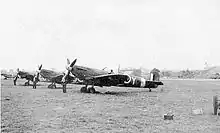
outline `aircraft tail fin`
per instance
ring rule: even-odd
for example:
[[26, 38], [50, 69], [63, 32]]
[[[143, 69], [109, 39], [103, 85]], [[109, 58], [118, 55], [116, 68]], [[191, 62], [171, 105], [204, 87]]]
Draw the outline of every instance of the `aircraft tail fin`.
[[159, 72], [160, 72], [158, 69], [154, 68], [150, 73], [150, 81], [160, 81], [160, 76]]

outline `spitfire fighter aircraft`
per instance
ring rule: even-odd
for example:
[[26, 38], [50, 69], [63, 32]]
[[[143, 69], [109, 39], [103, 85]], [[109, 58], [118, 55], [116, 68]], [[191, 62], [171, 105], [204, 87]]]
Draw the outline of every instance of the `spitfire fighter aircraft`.
[[[53, 71], [54, 70], [42, 69], [40, 71], [41, 78], [42, 77], [47, 80], [47, 81], [52, 82], [49, 86], [48, 84], [48, 88], [56, 88], [56, 83], [58, 84], [62, 84], [65, 89], [63, 89], [64, 94], [66, 90], [66, 86], [65, 85], [72, 82], [75, 78], [75, 77], [70, 75], [66, 76], [65, 75], [65, 73]], [[63, 79], [64, 75], [66, 79], [64, 84], [64, 82], [63, 81], [62, 83]]]
[[37, 89], [36, 88], [36, 84], [39, 80], [40, 82], [39, 77], [39, 73], [42, 67], [42, 66], [43, 65], [39, 66], [37, 71], [36, 72], [36, 73], [27, 72], [25, 71], [19, 71], [21, 70], [17, 69], [17, 74], [14, 79], [14, 85], [16, 85], [16, 82], [18, 78], [25, 79], [28, 81], [23, 85], [27, 86], [30, 85], [30, 81], [34, 82], [33, 83], [33, 88]]
[[[70, 62], [67, 58], [67, 62], [68, 66], [67, 69], [66, 74], [63, 78], [63, 82], [65, 82], [65, 77], [69, 75], [71, 73], [80, 80], [82, 81], [85, 86], [81, 88], [81, 92], [95, 93], [96, 91], [94, 87], [95, 86], [101, 86], [99, 87], [108, 86], [112, 86], [131, 87], [136, 87], [149, 88], [149, 91], [151, 91], [151, 88], [157, 88], [159, 84], [160, 85], [162, 85], [164, 84], [160, 81], [159, 80], [158, 74], [154, 75], [154, 73], [152, 73], [153, 78], [152, 76], [151, 80], [148, 80], [141, 77], [133, 76], [127, 74], [123, 74], [119, 73], [118, 74], [110, 73], [106, 71], [97, 69], [74, 65], [76, 62], [76, 58], [70, 65]], [[91, 85], [91, 87], [88, 87], [88, 85]]]
[[1, 73], [1, 77], [2, 75], [6, 81], [8, 78], [15, 78], [15, 75], [6, 73]]

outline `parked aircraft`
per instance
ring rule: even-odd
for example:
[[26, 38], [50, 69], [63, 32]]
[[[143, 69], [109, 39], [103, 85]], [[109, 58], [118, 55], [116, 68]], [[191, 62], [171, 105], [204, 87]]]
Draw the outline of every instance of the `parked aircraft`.
[[[65, 85], [69, 83], [74, 82], [72, 81], [76, 78], [74, 76], [68, 75], [66, 78], [65, 84], [63, 81], [62, 83], [62, 80], [65, 75], [65, 73], [53, 71], [54, 70], [42, 69], [40, 71], [41, 78], [42, 77], [47, 80], [47, 81], [52, 82], [49, 86], [48, 84], [48, 88], [56, 88], [56, 83], [59, 84]], [[63, 90], [65, 94], [66, 89], [63, 89]], [[65, 86], [64, 86], [62, 87], [67, 87]]]
[[[76, 58], [70, 65], [70, 62], [68, 58], [67, 61], [67, 65], [68, 63], [67, 71], [64, 77], [62, 82], [65, 82], [66, 78], [70, 73], [70, 72], [80, 80], [82, 81], [85, 86], [81, 88], [81, 92], [95, 93], [96, 91], [94, 87], [95, 86], [101, 86], [99, 87], [108, 86], [112, 86], [131, 87], [136, 87], [149, 88], [149, 91], [151, 91], [151, 88], [157, 88], [159, 84], [160, 85], [162, 85], [164, 84], [160, 81], [159, 80], [158, 74], [154, 75], [156, 74], [152, 73], [153, 78], [150, 79], [152, 80], [148, 80], [141, 77], [133, 76], [127, 74], [123, 74], [119, 73], [118, 74], [110, 73], [106, 71], [82, 66], [75, 65], [76, 61]], [[90, 85], [92, 86], [88, 88], [88, 85]]]
[[36, 84], [39, 80], [40, 82], [39, 77], [39, 73], [42, 67], [42, 66], [43, 65], [39, 66], [37, 71], [36, 72], [36, 73], [29, 72], [25, 71], [20, 71], [18, 67], [17, 72], [17, 74], [14, 79], [14, 85], [16, 85], [16, 82], [18, 78], [25, 79], [28, 81], [23, 85], [27, 86], [30, 85], [30, 81], [34, 82], [33, 83], [33, 88], [37, 89], [36, 88]]
[[6, 81], [8, 78], [15, 78], [15, 75], [11, 74], [3, 73], [1, 73], [1, 77], [2, 75]]

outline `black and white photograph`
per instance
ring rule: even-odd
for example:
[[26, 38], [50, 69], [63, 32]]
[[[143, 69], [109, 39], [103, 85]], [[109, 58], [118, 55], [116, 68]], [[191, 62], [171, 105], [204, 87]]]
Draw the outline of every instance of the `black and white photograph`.
[[0, 5], [0, 69], [1, 77], [0, 81], [1, 95], [1, 133], [8, 133], [220, 133], [220, 0], [215, 0], [1, 0]]

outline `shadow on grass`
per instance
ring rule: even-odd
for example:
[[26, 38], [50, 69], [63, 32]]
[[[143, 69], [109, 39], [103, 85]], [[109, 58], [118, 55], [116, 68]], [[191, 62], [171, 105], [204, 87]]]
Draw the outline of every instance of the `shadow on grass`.
[[[28, 87], [29, 86], [33, 86], [33, 84], [26, 85], [24, 84], [18, 84], [14, 85], [13, 83], [13, 86], [24, 86]], [[38, 84], [35, 86], [42, 86], [44, 85]]]
[[[135, 96], [141, 93], [149, 93], [154, 94], [157, 92], [149, 92], [148, 90], [140, 91], [142, 90], [138, 91], [110, 91], [104, 92], [96, 91], [94, 94], [90, 93], [83, 92], [84, 94], [99, 95], [107, 95], [122, 96]], [[77, 91], [80, 93], [83, 93], [79, 91]]]

